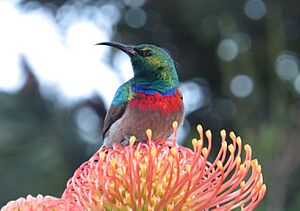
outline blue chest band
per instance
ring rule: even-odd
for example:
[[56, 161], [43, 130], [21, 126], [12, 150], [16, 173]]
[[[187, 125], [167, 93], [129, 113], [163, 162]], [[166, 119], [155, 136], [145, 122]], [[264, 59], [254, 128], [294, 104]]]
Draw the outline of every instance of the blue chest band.
[[175, 87], [171, 89], [161, 92], [156, 90], [150, 89], [146, 88], [148, 87], [141, 86], [133, 85], [131, 86], [134, 92], [140, 92], [151, 95], [152, 94], [159, 94], [163, 96], [168, 96], [173, 95], [177, 92], [176, 91], [177, 88]]

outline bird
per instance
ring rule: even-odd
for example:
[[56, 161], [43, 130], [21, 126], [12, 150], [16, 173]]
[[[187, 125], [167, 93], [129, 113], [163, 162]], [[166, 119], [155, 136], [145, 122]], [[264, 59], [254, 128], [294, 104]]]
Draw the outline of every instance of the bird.
[[176, 65], [174, 61], [167, 51], [161, 48], [151, 44], [129, 45], [111, 41], [98, 43], [95, 45], [103, 45], [116, 48], [127, 54], [130, 58], [134, 75], [131, 79], [122, 84], [117, 90], [105, 117], [103, 125], [103, 146], [111, 149], [116, 142], [122, 145], [128, 145], [131, 136], [135, 136], [137, 142], [142, 141], [146, 142], [146, 130], [151, 128], [152, 134], [152, 140], [169, 138], [173, 131], [172, 124], [175, 120], [180, 124], [183, 120], [184, 112], [183, 97], [178, 87], [179, 82]]

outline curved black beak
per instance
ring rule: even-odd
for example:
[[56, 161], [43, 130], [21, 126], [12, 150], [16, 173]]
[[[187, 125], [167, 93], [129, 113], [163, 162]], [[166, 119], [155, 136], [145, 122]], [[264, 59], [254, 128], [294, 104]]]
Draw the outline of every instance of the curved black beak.
[[94, 45], [105, 45], [113, 47], [121, 50], [130, 56], [136, 55], [137, 53], [134, 49], [134, 47], [128, 46], [121, 43], [115, 42], [100, 42], [102, 43], [98, 43]]

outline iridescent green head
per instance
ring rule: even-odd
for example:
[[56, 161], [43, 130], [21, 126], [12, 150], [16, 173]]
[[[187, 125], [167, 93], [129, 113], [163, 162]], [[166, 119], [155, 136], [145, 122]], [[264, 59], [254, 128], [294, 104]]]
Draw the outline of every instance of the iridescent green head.
[[173, 60], [169, 54], [164, 50], [154, 45], [147, 44], [143, 44], [135, 46], [128, 46], [120, 43], [112, 42], [104, 42], [96, 45], [106, 45], [114, 47], [119, 49], [126, 53], [130, 57], [134, 73], [134, 77], [135, 81], [139, 82], [143, 85], [147, 85], [147, 82], [152, 84], [154, 86], [158, 85], [163, 86], [167, 89], [172, 88], [178, 85], [178, 78], [175, 65]]

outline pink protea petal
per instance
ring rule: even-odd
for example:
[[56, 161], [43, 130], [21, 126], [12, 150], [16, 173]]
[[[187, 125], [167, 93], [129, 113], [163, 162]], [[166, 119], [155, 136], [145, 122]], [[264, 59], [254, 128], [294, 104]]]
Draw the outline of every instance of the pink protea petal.
[[11, 201], [6, 204], [1, 210], [2, 211], [50, 211], [48, 210], [55, 211], [78, 211], [82, 210], [80, 206], [72, 201], [70, 202], [64, 199], [56, 198], [51, 196], [47, 196], [43, 197], [42, 195], [37, 195], [37, 197], [34, 197], [30, 195], [29, 195], [25, 198], [20, 198], [15, 201]]
[[[241, 138], [230, 132], [231, 141], [227, 143], [225, 130], [221, 131], [222, 142], [219, 152], [213, 161], [207, 161], [212, 147], [212, 136], [209, 130], [204, 133], [202, 127], [196, 127], [201, 138], [192, 140], [193, 150], [176, 145], [176, 140], [160, 140], [153, 142], [151, 138], [151, 131], [147, 130], [148, 143], [140, 143], [135, 147], [135, 137], [131, 138], [130, 145], [125, 147], [115, 144], [113, 149], [102, 148], [88, 161], [81, 165], [68, 182], [67, 187], [61, 198], [78, 203], [88, 210], [124, 209], [141, 210], [180, 210], [206, 210], [210, 209], [221, 210], [228, 210], [240, 207], [246, 210], [253, 210], [264, 196], [267, 188], [263, 183], [261, 168], [257, 161], [252, 159], [252, 151], [249, 145], [244, 145], [244, 161], [241, 157], [243, 150]], [[204, 137], [208, 140], [205, 147]], [[173, 124], [176, 133], [177, 124]]]

